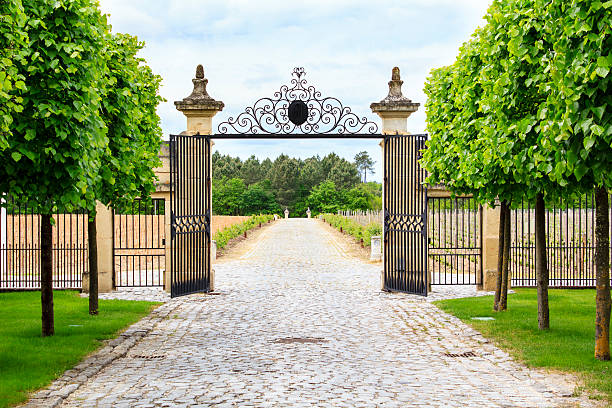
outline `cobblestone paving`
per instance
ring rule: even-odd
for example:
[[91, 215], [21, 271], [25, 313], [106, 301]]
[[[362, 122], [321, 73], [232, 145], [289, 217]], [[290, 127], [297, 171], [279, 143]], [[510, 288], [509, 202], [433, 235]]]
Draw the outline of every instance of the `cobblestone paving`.
[[[130, 350], [125, 357], [117, 359], [64, 400], [65, 407], [180, 407], [187, 406], [362, 407], [535, 407], [588, 406], [589, 402], [570, 397], [572, 387], [561, 378], [523, 368], [473, 330], [420, 297], [385, 293], [379, 291], [380, 265], [361, 262], [343, 254], [324, 225], [314, 220], [289, 220], [277, 222], [268, 228], [253, 249], [240, 258], [215, 265], [217, 295], [194, 295], [167, 302], [176, 307]], [[460, 354], [472, 351], [476, 357], [449, 357], [445, 353]]]

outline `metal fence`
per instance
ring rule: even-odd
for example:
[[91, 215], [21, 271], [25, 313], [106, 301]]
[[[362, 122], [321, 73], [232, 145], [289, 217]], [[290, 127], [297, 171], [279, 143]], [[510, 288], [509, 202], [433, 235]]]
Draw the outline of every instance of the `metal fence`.
[[[595, 255], [595, 211], [592, 196], [587, 196], [554, 208], [546, 209], [546, 225], [547, 251], [550, 287], [583, 288], [596, 286]], [[511, 252], [510, 259], [511, 285], [517, 287], [533, 287], [537, 285], [535, 269], [535, 208], [528, 203], [522, 203], [519, 209], [512, 210], [511, 221]], [[612, 237], [612, 224], [610, 233]]]
[[[40, 223], [41, 217], [31, 208], [10, 201], [7, 207], [0, 210], [0, 290], [33, 290], [40, 289], [40, 261], [41, 255], [40, 240]], [[87, 222], [87, 213], [73, 213], [71, 214], [53, 214], [54, 224], [52, 228], [53, 243], [52, 247], [53, 273], [53, 288], [58, 289], [82, 289], [82, 276], [88, 269]]]
[[432, 285], [473, 285], [482, 283], [482, 209], [473, 198], [428, 197], [428, 245], [429, 271]]
[[164, 285], [164, 275], [166, 267], [165, 250], [166, 245], [165, 226], [165, 199], [152, 199], [147, 201], [135, 200], [130, 205], [115, 210], [113, 219], [114, 227], [114, 247], [113, 251], [114, 263], [114, 287], [158, 287]]

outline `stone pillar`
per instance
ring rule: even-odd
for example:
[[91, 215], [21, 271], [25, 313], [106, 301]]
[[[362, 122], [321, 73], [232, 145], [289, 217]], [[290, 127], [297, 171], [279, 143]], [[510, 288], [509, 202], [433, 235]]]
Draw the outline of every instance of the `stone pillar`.
[[216, 260], [217, 254], [217, 244], [216, 240], [212, 240], [211, 243], [211, 260], [214, 261]]
[[[483, 213], [482, 222], [482, 260], [483, 280], [482, 285], [477, 286], [479, 290], [492, 291], [496, 290], [498, 256], [500, 248], [499, 246], [500, 207], [497, 202], [494, 208], [487, 206], [482, 208]], [[510, 281], [508, 286], [510, 288]]]
[[382, 236], [372, 236], [371, 239], [371, 251], [370, 260], [373, 261], [380, 261], [382, 258], [381, 237]]
[[283, 218], [288, 219], [289, 217], [289, 210], [286, 208], [284, 212], [285, 217]]
[[[407, 120], [410, 115], [418, 109], [420, 103], [414, 103], [409, 99], [403, 96], [401, 89], [403, 82], [400, 77], [400, 71], [398, 67], [392, 68], [392, 77], [388, 84], [389, 86], [389, 92], [386, 98], [370, 105], [371, 110], [381, 118], [382, 122], [382, 134], [410, 134], [407, 129]], [[383, 215], [386, 209], [386, 203], [388, 199], [384, 194], [385, 189], [383, 186], [383, 195], [382, 199], [383, 205]], [[426, 254], [427, 247], [413, 249], [417, 251], [421, 251]], [[399, 160], [411, 160], [411, 156], [406, 155]], [[387, 243], [383, 227], [383, 245], [387, 245]], [[386, 159], [383, 153], [383, 169], [386, 165]], [[398, 179], [394, 182], [399, 183], [407, 180]], [[391, 199], [395, 200], [402, 199], [401, 197], [392, 197]], [[383, 185], [387, 184], [389, 180], [383, 180]], [[381, 144], [384, 153], [384, 139]], [[390, 154], [398, 156], [395, 151]], [[406, 245], [407, 243], [400, 243], [397, 245]], [[384, 277], [381, 277], [381, 282], [384, 282]], [[384, 250], [383, 252], [383, 262], [384, 260]], [[384, 269], [381, 273], [384, 275]]]
[[[113, 281], [113, 275], [114, 271], [113, 264], [114, 260], [113, 255], [113, 237], [114, 231], [113, 216], [113, 212], [111, 208], [107, 207], [100, 203], [96, 204], [96, 227], [98, 278], [98, 289], [99, 293], [111, 292], [114, 288]], [[82, 289], [84, 293], [88, 293], [89, 287], [89, 272], [83, 273], [82, 284]]]
[[[198, 65], [196, 69], [196, 75], [192, 80], [194, 88], [191, 94], [183, 100], [174, 102], [176, 109], [184, 114], [187, 120], [187, 130], [181, 133], [185, 135], [208, 135], [212, 134], [212, 119], [217, 113], [223, 109], [225, 103], [213, 99], [207, 92], [206, 88], [208, 81], [204, 75], [204, 70], [202, 65]], [[199, 152], [189, 152], [189, 160], [194, 162], [196, 166], [205, 162], [206, 157], [200, 157]], [[210, 276], [210, 290], [214, 291], [214, 271], [211, 267]], [[203, 181], [211, 184], [212, 168], [212, 161], [209, 159], [210, 166], [208, 170], [208, 180]], [[211, 260], [211, 245], [204, 249], [206, 257]], [[174, 251], [185, 251], [189, 248], [182, 248], [175, 244]], [[193, 199], [201, 200], [205, 200], [207, 197], [193, 197]], [[165, 289], [170, 292], [170, 285], [168, 284]], [[214, 144], [211, 140], [211, 151]], [[199, 180], [197, 182], [203, 182]]]

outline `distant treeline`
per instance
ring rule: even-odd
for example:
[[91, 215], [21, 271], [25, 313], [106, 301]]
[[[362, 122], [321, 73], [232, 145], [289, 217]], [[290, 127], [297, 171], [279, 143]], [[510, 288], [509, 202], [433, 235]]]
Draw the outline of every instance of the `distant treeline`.
[[314, 215], [323, 212], [335, 212], [339, 210], [357, 210], [380, 209], [382, 186], [377, 182], [361, 183], [357, 165], [333, 153], [329, 154], [322, 158], [315, 156], [302, 160], [282, 154], [273, 161], [268, 158], [260, 162], [254, 155], [244, 161], [239, 158], [221, 154], [216, 150], [212, 157], [213, 175], [213, 213], [221, 215], [247, 215], [263, 213], [282, 213], [287, 207], [293, 216], [305, 216], [308, 207]]

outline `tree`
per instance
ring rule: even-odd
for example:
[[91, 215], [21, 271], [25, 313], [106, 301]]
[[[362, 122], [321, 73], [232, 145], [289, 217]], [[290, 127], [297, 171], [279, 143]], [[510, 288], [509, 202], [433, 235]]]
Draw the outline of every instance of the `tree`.
[[306, 191], [310, 191], [313, 187], [319, 184], [326, 179], [321, 162], [318, 156], [314, 156], [305, 160], [300, 170], [300, 182]]
[[261, 162], [260, 167], [261, 168], [260, 172], [262, 179], [269, 179], [269, 174], [272, 167], [272, 162], [268, 157]]
[[366, 184], [367, 174], [369, 171], [373, 175], [373, 165], [376, 163], [370, 157], [366, 151], [363, 151], [356, 154], [354, 160], [355, 160], [355, 164], [357, 168], [361, 175], [362, 182]]
[[321, 160], [321, 170], [324, 177], [324, 180], [329, 178], [329, 174], [334, 165], [339, 161], [340, 161], [340, 157], [336, 154], [332, 152], [325, 156]]
[[240, 215], [240, 210], [244, 207], [243, 196], [246, 190], [246, 187], [243, 180], [238, 178], [226, 179], [224, 178], [220, 180], [215, 180], [212, 191], [213, 197], [213, 210], [215, 214], [222, 215]]
[[267, 189], [264, 183], [256, 183], [251, 185], [243, 192], [241, 200], [242, 206], [240, 213], [244, 215], [248, 215], [280, 213], [281, 209], [276, 201], [272, 192]]
[[612, 3], [586, 0], [553, 0], [543, 5], [543, 11], [554, 24], [548, 24], [546, 34], [550, 40], [554, 54], [541, 62], [551, 74], [546, 83], [547, 99], [539, 113], [543, 120], [543, 143], [554, 155], [551, 176], [557, 183], [572, 191], [590, 191], [594, 188], [596, 207], [596, 250], [595, 254], [596, 276], [596, 322], [595, 357], [600, 360], [610, 360], [610, 315], [611, 309], [609, 255], [609, 211], [608, 192], [612, 187], [612, 94], [610, 90], [612, 86], [610, 70], [612, 66]]
[[313, 188], [308, 198], [307, 202], [313, 214], [326, 213], [334, 213], [343, 208], [345, 200], [341, 191], [340, 192], [332, 180], [326, 180]]
[[247, 187], [248, 186], [252, 185], [262, 180], [261, 166], [259, 160], [253, 155], [242, 164], [240, 172], [241, 172], [241, 177], [244, 181]]
[[[427, 110], [430, 138], [423, 162], [430, 173], [429, 182], [444, 182], [453, 192], [471, 194], [482, 203], [491, 203], [498, 197], [502, 203], [503, 233], [499, 240], [505, 257], [509, 230], [509, 206], [518, 204], [524, 199], [529, 202], [537, 202], [536, 229], [544, 227], [543, 203], [546, 199], [553, 200], [560, 196], [560, 187], [549, 179], [552, 156], [541, 144], [542, 135], [538, 113], [546, 97], [546, 93], [542, 86], [548, 76], [539, 61], [549, 57], [550, 53], [538, 30], [545, 25], [546, 17], [534, 9], [535, 3], [531, 0], [494, 1], [486, 16], [487, 24], [473, 35], [470, 41], [463, 45], [454, 66], [434, 71], [425, 88], [429, 96]], [[545, 234], [538, 234], [538, 282], [539, 328], [548, 328], [547, 288], [548, 284], [545, 250]], [[504, 258], [498, 275], [501, 280], [498, 308], [506, 309], [507, 262]]]
[[52, 271], [52, 246], [51, 229], [53, 213], [81, 209], [92, 209], [91, 204], [95, 202], [94, 184], [97, 177], [101, 155], [108, 142], [104, 123], [101, 119], [99, 87], [103, 85], [104, 59], [103, 54], [104, 36], [108, 29], [105, 18], [99, 11], [96, 3], [88, 0], [56, 1], [44, 0], [30, 0], [23, 5], [27, 20], [28, 47], [25, 51], [27, 63], [16, 62], [21, 74], [26, 78], [22, 104], [24, 110], [15, 112], [7, 139], [6, 148], [0, 151], [0, 189], [36, 209], [41, 215], [41, 279], [42, 335], [49, 336], [54, 334]]
[[[104, 205], [118, 207], [129, 205], [138, 197], [146, 200], [154, 190], [156, 177], [153, 169], [161, 164], [159, 157], [161, 137], [160, 119], [156, 112], [157, 106], [162, 100], [158, 93], [162, 77], [154, 75], [152, 71], [137, 54], [144, 47], [144, 43], [138, 41], [135, 37], [125, 34], [108, 34], [103, 55], [106, 57], [105, 88], [101, 107], [102, 117], [108, 129], [108, 146], [105, 154], [101, 157], [98, 177], [94, 186], [96, 198]], [[96, 259], [96, 217], [95, 209], [90, 211], [88, 226], [89, 256], [89, 313], [93, 315], [98, 314], [98, 273]]]
[[369, 204], [373, 198], [371, 194], [364, 190], [358, 187], [354, 187], [346, 192], [345, 197], [345, 205], [344, 209], [351, 210], [359, 210], [364, 211], [370, 208]]
[[333, 181], [337, 187], [344, 189], [349, 189], [355, 186], [359, 181], [359, 175], [357, 169], [353, 163], [351, 163], [341, 157], [333, 166], [330, 171], [327, 179]]
[[27, 54], [27, 34], [25, 30], [26, 18], [21, 0], [7, 0], [0, 3], [0, 150], [6, 149], [8, 146], [14, 112], [19, 112], [23, 110], [21, 93], [25, 90], [25, 77], [19, 69], [19, 64]]
[[243, 163], [238, 157], [234, 158], [228, 155], [219, 156], [215, 157], [215, 154], [213, 154], [212, 161], [212, 167], [213, 178], [233, 178], [240, 177]]
[[298, 159], [290, 158], [286, 155], [282, 154], [273, 162], [273, 166], [270, 172], [270, 177], [271, 185], [277, 196], [277, 199], [281, 207], [291, 207], [297, 200], [297, 193], [299, 185], [299, 176], [300, 172]]

